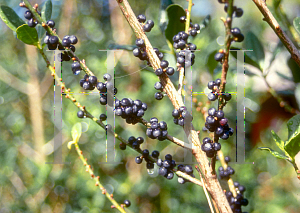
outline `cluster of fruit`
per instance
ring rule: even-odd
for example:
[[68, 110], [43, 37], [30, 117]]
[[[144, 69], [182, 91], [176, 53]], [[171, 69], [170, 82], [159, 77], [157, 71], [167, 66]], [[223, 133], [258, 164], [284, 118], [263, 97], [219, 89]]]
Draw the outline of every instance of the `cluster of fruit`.
[[209, 137], [205, 137], [203, 140], [203, 144], [201, 146], [202, 151], [204, 151], [206, 153], [207, 157], [212, 158], [216, 155], [217, 151], [221, 150], [221, 144], [217, 142], [213, 143], [213, 142]]
[[176, 163], [175, 160], [172, 159], [172, 155], [171, 154], [167, 154], [166, 156], [165, 154], [165, 160], [159, 159], [157, 161], [157, 165], [160, 167], [158, 171], [158, 174], [170, 180], [171, 179], [173, 179], [174, 175], [173, 171], [172, 170], [176, 167]]
[[[200, 33], [200, 25], [196, 23], [197, 24], [192, 24], [192, 22], [190, 19], [190, 25], [189, 34], [194, 37], [199, 33]], [[180, 16], [180, 21], [181, 23], [185, 23], [186, 21], [186, 16], [182, 16], [181, 18]]]
[[142, 24], [143, 31], [146, 32], [150, 32], [154, 26], [154, 22], [152, 20], [148, 20], [146, 23], [146, 16], [142, 14], [141, 14], [137, 16], [138, 21]]
[[191, 122], [193, 118], [187, 110], [185, 106], [181, 106], [181, 107], [178, 108], [180, 109], [174, 109], [172, 112], [172, 116], [174, 117], [173, 122], [177, 125], [184, 126], [185, 120], [187, 118], [189, 118]]
[[151, 127], [147, 128], [146, 133], [147, 136], [152, 139], [157, 139], [161, 141], [165, 140], [166, 139], [168, 134], [167, 127], [167, 123], [163, 121], [159, 122], [158, 123], [158, 119], [155, 117], [154, 117], [150, 119], [150, 121]]
[[[38, 23], [34, 17], [34, 16], [30, 10], [26, 10], [24, 14], [25, 19], [29, 20], [27, 22], [28, 26], [32, 28], [36, 26]], [[41, 14], [36, 8], [36, 12], [41, 16]]]
[[242, 211], [241, 207], [243, 206], [247, 206], [249, 202], [248, 201], [246, 198], [244, 198], [243, 194], [246, 189], [242, 184], [241, 186], [238, 182], [234, 182], [234, 186], [237, 192], [237, 196], [235, 198], [232, 193], [233, 192], [227, 191], [225, 194], [228, 201], [233, 212], [236, 213], [241, 213]]
[[[180, 164], [181, 165], [178, 165], [177, 169], [182, 172], [185, 173], [194, 178], [195, 177], [193, 173], [193, 169], [192, 166], [188, 165], [184, 165]], [[190, 181], [182, 177], [178, 177], [178, 182], [181, 184], [183, 184], [187, 182], [191, 182]]]

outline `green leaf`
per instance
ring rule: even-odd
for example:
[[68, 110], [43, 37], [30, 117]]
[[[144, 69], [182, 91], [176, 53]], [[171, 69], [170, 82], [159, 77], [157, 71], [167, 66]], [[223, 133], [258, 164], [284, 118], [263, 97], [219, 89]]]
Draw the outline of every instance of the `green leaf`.
[[[256, 61], [252, 60], [250, 56], [249, 55], [249, 51], [245, 51], [244, 54], [244, 62], [247, 64], [249, 64], [257, 68], [262, 71], [262, 69]], [[229, 50], [231, 50], [230, 53], [233, 57], [237, 59], [237, 51], [231, 51], [234, 50], [240, 50], [239, 48], [233, 47]]]
[[245, 46], [247, 50], [251, 50], [252, 49], [254, 51], [247, 51], [247, 57], [248, 55], [250, 59], [258, 64], [260, 68], [260, 70], [263, 70], [263, 66], [265, 58], [265, 56], [263, 46], [256, 35], [254, 33], [250, 32], [248, 32], [245, 37]]
[[273, 0], [273, 6], [275, 10], [278, 8], [281, 2], [281, 0]]
[[293, 158], [294, 158], [296, 154], [300, 151], [300, 115], [296, 115], [289, 120], [287, 124], [288, 130], [288, 140], [285, 145], [284, 148], [289, 155]]
[[17, 38], [25, 43], [30, 45], [34, 45], [36, 46], [38, 42], [38, 35], [36, 29], [30, 27], [26, 24], [23, 25], [17, 28], [16, 32], [17, 34]]
[[209, 16], [208, 14], [202, 21], [199, 26], [200, 26], [200, 32], [203, 28], [204, 29], [209, 25], [211, 18], [210, 14]]
[[76, 142], [78, 142], [80, 137], [81, 137], [82, 131], [82, 127], [81, 123], [76, 123], [72, 128], [71, 132], [73, 141]]
[[46, 31], [39, 23], [37, 26], [37, 31], [39, 40], [42, 40]]
[[47, 0], [44, 4], [41, 11], [41, 15], [42, 19], [46, 20], [47, 21], [51, 19], [52, 11], [52, 4], [51, 0]]
[[169, 5], [173, 4], [172, 0], [161, 0], [160, 3], [160, 9], [159, 18], [160, 22], [159, 24], [161, 32], [164, 33], [167, 27], [168, 23], [168, 16], [166, 10], [166, 9]]
[[270, 148], [266, 147], [259, 147], [260, 150], [266, 150], [270, 152], [274, 157], [281, 159], [289, 160], [289, 158], [288, 157], [278, 153], [278, 152], [275, 151]]
[[300, 84], [299, 82], [296, 86], [295, 93], [294, 91], [295, 95], [295, 96], [298, 106], [300, 106]]
[[276, 143], [276, 144], [282, 151], [286, 151], [284, 149], [284, 141], [282, 141], [280, 137], [272, 130], [271, 131], [273, 139]]
[[169, 21], [167, 27], [165, 31], [165, 36], [170, 43], [173, 44], [173, 36], [177, 34], [178, 32], [186, 30], [185, 29], [185, 24], [180, 22], [180, 18], [181, 16], [185, 16], [186, 14], [183, 8], [180, 6], [176, 4], [172, 4], [174, 5], [171, 5], [166, 9]]
[[16, 31], [18, 27], [26, 23], [17, 15], [13, 9], [7, 6], [1, 5], [0, 8], [0, 15], [1, 19], [5, 22], [6, 25], [14, 31]]
[[293, 21], [293, 24], [298, 33], [300, 34], [300, 17], [296, 17]]
[[215, 73], [214, 72], [214, 70], [217, 66], [219, 62], [218, 62], [214, 59], [214, 55], [219, 51], [217, 50], [216, 50], [212, 52], [208, 55], [206, 63], [206, 66], [211, 74]]

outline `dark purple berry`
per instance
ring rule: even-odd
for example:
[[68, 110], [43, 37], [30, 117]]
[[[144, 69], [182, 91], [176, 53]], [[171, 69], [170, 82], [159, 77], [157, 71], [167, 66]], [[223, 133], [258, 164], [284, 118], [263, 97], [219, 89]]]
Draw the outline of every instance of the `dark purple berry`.
[[159, 69], [156, 69], [155, 73], [158, 77], [159, 76], [163, 74], [163, 72], [162, 68], [157, 68]]
[[145, 44], [143, 40], [144, 39], [139, 38], [135, 40], [137, 41], [135, 42], [138, 47], [144, 47], [145, 45]]
[[146, 20], [146, 16], [142, 14], [141, 14], [137, 16], [137, 18], [140, 23], [144, 23]]
[[156, 92], [155, 95], [155, 99], [160, 100], [164, 97], [163, 96], [161, 92]]
[[25, 10], [24, 17], [29, 20], [33, 18], [33, 15], [30, 10], [27, 10], [26, 12]]
[[166, 71], [167, 75], [172, 76], [173, 75], [175, 71], [173, 67], [168, 67]]
[[54, 28], [55, 24], [56, 23], [52, 20], [48, 20], [47, 23], [47, 24], [50, 28]]
[[217, 52], [214, 57], [215, 60], [219, 62], [221, 62], [224, 56], [224, 53]]
[[84, 116], [84, 111], [78, 111], [77, 114], [78, 118], [83, 118]]
[[71, 44], [75, 45], [78, 41], [77, 37], [75, 35], [71, 35], [70, 37], [69, 35], [69, 39], [71, 43]]
[[160, 64], [161, 68], [164, 69], [168, 67], [169, 63], [168, 61], [164, 60], [162, 60]]
[[141, 164], [143, 160], [142, 158], [138, 156], [138, 157], [135, 158], [135, 162], [138, 164]]
[[126, 200], [124, 201], [125, 207], [130, 207], [131, 203], [129, 200]]

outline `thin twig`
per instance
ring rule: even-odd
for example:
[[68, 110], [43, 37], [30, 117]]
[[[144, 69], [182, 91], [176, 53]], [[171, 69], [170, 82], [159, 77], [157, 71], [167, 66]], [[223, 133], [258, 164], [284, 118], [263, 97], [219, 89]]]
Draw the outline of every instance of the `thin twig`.
[[116, 207], [120, 212], [125, 213], [127, 212], [120, 206], [123, 204], [119, 205], [119, 203], [113, 198], [113, 194], [109, 194], [105, 188], [104, 187], [99, 180], [99, 176], [95, 176], [95, 175], [92, 168], [90, 167], [92, 166], [87, 163], [87, 159], [85, 157], [84, 159], [83, 153], [80, 148], [77, 142], [74, 143], [75, 147], [75, 148], [83, 164], [86, 168], [86, 172], [88, 172], [89, 173], [91, 178], [96, 182], [95, 185], [96, 186], [98, 186], [102, 192], [110, 201], [113, 205], [115, 209]]
[[253, 1], [261, 12], [264, 17], [264, 21], [266, 21], [277, 35], [281, 41], [290, 53], [292, 58], [298, 65], [300, 68], [300, 54], [298, 50], [295, 46], [290, 39], [282, 29], [273, 15], [268, 8], [265, 0], [253, 0]]

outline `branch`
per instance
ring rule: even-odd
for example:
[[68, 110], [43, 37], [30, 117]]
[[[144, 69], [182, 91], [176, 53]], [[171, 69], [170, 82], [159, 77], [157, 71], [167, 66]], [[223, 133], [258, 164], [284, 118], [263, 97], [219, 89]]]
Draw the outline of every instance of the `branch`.
[[[221, 213], [231, 213], [232, 211], [223, 191], [217, 178], [213, 173], [209, 165], [209, 162], [207, 158], [205, 153], [201, 149], [201, 144], [197, 133], [194, 129], [192, 124], [189, 128], [184, 128], [185, 133], [190, 143], [194, 145], [192, 152], [196, 159], [202, 171], [206, 174], [204, 177], [204, 181], [207, 186], [207, 190], [209, 191], [213, 198], [216, 202]], [[127, 0], [117, 0], [120, 8], [124, 16], [135, 33], [137, 37], [143, 39], [146, 47], [146, 51], [149, 58], [150, 63], [155, 71], [160, 65], [160, 61], [154, 51], [150, 42], [149, 41], [136, 17], [131, 8]], [[182, 98], [175, 89], [173, 84], [167, 76], [164, 74], [159, 78], [163, 85], [164, 89], [171, 101], [175, 109], [177, 109], [181, 106], [183, 106], [183, 102]]]
[[298, 50], [286, 34], [282, 29], [273, 15], [268, 8], [265, 1], [263, 0], [253, 0], [253, 1], [261, 12], [263, 14], [264, 18], [263, 20], [267, 22], [277, 35], [281, 41], [290, 53], [292, 58], [298, 65], [300, 68], [300, 54]]

